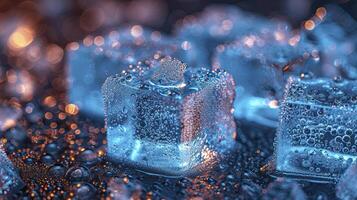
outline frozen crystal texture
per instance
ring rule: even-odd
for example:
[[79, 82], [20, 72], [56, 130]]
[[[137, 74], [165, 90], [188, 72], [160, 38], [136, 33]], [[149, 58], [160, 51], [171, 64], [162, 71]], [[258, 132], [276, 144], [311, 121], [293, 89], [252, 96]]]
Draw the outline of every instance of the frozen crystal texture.
[[357, 42], [357, 22], [347, 13], [340, 7], [331, 5], [318, 9], [314, 19], [316, 26], [313, 30], [306, 31], [309, 38], [317, 44], [320, 52], [322, 53], [321, 60], [322, 65], [326, 72], [327, 73], [335, 74], [337, 73], [341, 76], [350, 78], [351, 79], [357, 79], [357, 56], [356, 52]]
[[1, 149], [0, 150], [0, 198], [3, 197], [7, 196], [7, 195], [15, 192], [23, 186], [23, 183], [21, 179], [16, 172], [11, 162], [7, 157], [6, 153]]
[[263, 194], [263, 200], [288, 200], [286, 199], [293, 200], [303, 200], [307, 199], [305, 194], [299, 184], [292, 180], [287, 179], [283, 178], [279, 178], [272, 183], [270, 183], [268, 187]]
[[187, 48], [183, 49], [181, 42], [171, 39], [162, 35], [158, 32], [145, 29], [137, 25], [135, 26], [127, 27], [111, 32], [108, 36], [104, 37], [98, 36], [94, 38], [89, 36], [84, 39], [82, 44], [69, 50], [68, 60], [69, 70], [69, 91], [70, 101], [78, 105], [81, 111], [89, 116], [93, 116], [101, 119], [104, 118], [103, 102], [102, 101], [100, 88], [108, 76], [122, 72], [129, 65], [134, 65], [138, 62], [161, 54], [166, 55], [172, 55], [189, 62], [193, 59], [190, 55], [191, 48]]
[[105, 105], [108, 145], [108, 155], [114, 159], [123, 161], [145, 170], [176, 175], [188, 173], [194, 173], [213, 165], [229, 147], [234, 144], [233, 136], [236, 132], [234, 119], [231, 112], [234, 95], [234, 82], [231, 76], [222, 70], [212, 71], [205, 69], [186, 69], [186, 65], [175, 59], [168, 57], [158, 60], [154, 60], [135, 67], [119, 75], [109, 77], [105, 82], [102, 89]]
[[338, 177], [357, 157], [357, 82], [355, 81], [321, 79], [303, 80], [296, 78], [290, 78], [288, 81], [283, 101], [281, 107], [279, 125], [277, 136], [277, 147], [276, 151], [277, 159], [277, 170], [284, 173], [295, 175], [307, 176], [309, 178], [320, 178], [324, 179]]
[[214, 58], [214, 68], [222, 68], [230, 73], [236, 81], [237, 96], [234, 103], [235, 112], [234, 114], [237, 118], [241, 118], [268, 126], [276, 127], [278, 119], [278, 100], [280, 100], [287, 77], [291, 75], [297, 75], [299, 76], [313, 73], [318, 75], [322, 75], [321, 68], [318, 64], [319, 54], [315, 47], [298, 34], [292, 33], [288, 26], [281, 26], [263, 33], [247, 35], [229, 44], [217, 46]]
[[339, 180], [336, 186], [336, 195], [339, 199], [344, 200], [353, 200], [357, 199], [357, 192], [356, 194], [357, 188], [357, 164], [355, 163], [354, 163], [346, 170]]
[[189, 16], [184, 18], [176, 29], [176, 33], [177, 37], [184, 41], [183, 44], [188, 44], [187, 46], [191, 45], [195, 47], [192, 52], [197, 58], [197, 67], [207, 67], [211, 66], [212, 56], [217, 45], [227, 43], [239, 38], [247, 34], [263, 32], [276, 27], [280, 24], [280, 22], [272, 21], [241, 10], [234, 6], [216, 6], [208, 6], [203, 12], [195, 16]]

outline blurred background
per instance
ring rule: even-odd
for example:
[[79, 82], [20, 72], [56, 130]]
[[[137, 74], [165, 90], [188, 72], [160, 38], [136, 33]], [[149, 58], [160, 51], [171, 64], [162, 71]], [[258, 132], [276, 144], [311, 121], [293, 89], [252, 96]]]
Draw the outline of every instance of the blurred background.
[[319, 0], [280, 0], [271, 1], [259, 0], [127, 0], [116, 1], [112, 0], [28, 0], [24, 1], [18, 0], [0, 0], [0, 99], [8, 101], [31, 101], [34, 95], [41, 97], [52, 95], [57, 99], [65, 96], [64, 92], [66, 85], [64, 77], [65, 71], [66, 49], [73, 42], [82, 40], [85, 36], [103, 34], [122, 24], [141, 24], [169, 34], [178, 20], [186, 16], [203, 10], [207, 5], [216, 4], [229, 4], [236, 5], [243, 9], [260, 15], [287, 20], [296, 28], [300, 26], [313, 15], [317, 8], [330, 3], [338, 4], [356, 19], [357, 2], [350, 0], [323, 1]]
[[[79, 111], [75, 104], [67, 104], [66, 55], [68, 49], [78, 48], [78, 42], [82, 42], [88, 36], [93, 39], [97, 36], [104, 35], [121, 25], [128, 24], [138, 24], [149, 27], [170, 35], [181, 18], [198, 13], [208, 6], [215, 4], [226, 4], [235, 5], [243, 10], [271, 18], [277, 18], [287, 21], [296, 29], [305, 26], [309, 31], [315, 27], [305, 23], [315, 15], [317, 9], [331, 3], [339, 6], [355, 19], [357, 19], [357, 0], [243, 0], [67, 0], [0, 0], [0, 140], [9, 141], [6, 146], [7, 153], [17, 168], [21, 168], [22, 178], [27, 184], [28, 194], [34, 196], [34, 192], [39, 186], [31, 183], [35, 178], [39, 183], [43, 183], [43, 163], [50, 165], [57, 162], [45, 153], [53, 154], [60, 164], [74, 162], [78, 156], [81, 162], [92, 162], [94, 155], [104, 156], [105, 131], [102, 127], [76, 121], [74, 117]], [[238, 166], [236, 171], [244, 169], [246, 165], [239, 165], [245, 161], [250, 165], [260, 166], [272, 151], [272, 141], [266, 139], [266, 128], [258, 131], [247, 126], [242, 132], [262, 134], [257, 136], [240, 136], [245, 151], [250, 153], [238, 154], [236, 159], [241, 161]], [[47, 188], [56, 188], [58, 181], [67, 171], [55, 165], [53, 168], [57, 179], [53, 179], [56, 187], [48, 187], [45, 183], [41, 187]], [[246, 193], [255, 195], [254, 188], [260, 188], [254, 182], [243, 182], [242, 194]], [[241, 176], [254, 176], [259, 182], [263, 179], [250, 172]], [[21, 117], [24, 112], [25, 117], [16, 126], [16, 120]], [[41, 165], [32, 165], [34, 161], [33, 157], [40, 161]], [[255, 150], [254, 145], [270, 151]], [[12, 155], [16, 148], [23, 151], [17, 151], [18, 155]], [[40, 105], [46, 107], [45, 112], [39, 109]], [[82, 193], [88, 193], [88, 190], [81, 189]], [[7, 131], [11, 126], [16, 128]], [[307, 185], [310, 190], [316, 189]], [[44, 196], [49, 197], [45, 190]], [[90, 146], [86, 151], [84, 147]], [[215, 191], [208, 189], [209, 193]], [[63, 153], [63, 149], [69, 150]], [[62, 172], [58, 176], [57, 171]]]

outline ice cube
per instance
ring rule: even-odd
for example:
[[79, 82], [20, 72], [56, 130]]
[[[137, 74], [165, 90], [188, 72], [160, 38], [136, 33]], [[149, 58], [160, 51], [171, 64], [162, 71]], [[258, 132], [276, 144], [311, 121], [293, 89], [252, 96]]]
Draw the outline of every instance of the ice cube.
[[21, 179], [17, 173], [16, 172], [11, 162], [8, 158], [5, 152], [1, 149], [0, 150], [0, 198], [6, 196], [15, 192], [23, 187], [23, 183]]
[[313, 40], [318, 46], [320, 52], [321, 50], [321, 61], [322, 65], [326, 71], [326, 73], [331, 73], [333, 74], [338, 73], [343, 76], [353, 79], [357, 79], [357, 56], [356, 52], [357, 40], [357, 24], [356, 20], [340, 7], [330, 5], [317, 9], [314, 20], [316, 26], [311, 30], [307, 30], [306, 33], [312, 41]]
[[304, 80], [297, 78], [289, 78], [286, 89], [280, 112], [279, 126], [277, 134], [277, 145], [276, 152], [277, 170], [285, 174], [289, 174], [299, 176], [305, 176], [309, 179], [316, 179], [326, 180], [335, 178], [341, 174], [357, 157], [357, 81], [318, 79]]
[[237, 89], [234, 105], [235, 111], [234, 115], [238, 118], [242, 118], [251, 121], [268, 126], [276, 127], [278, 119], [278, 100], [280, 100], [286, 80], [289, 75], [302, 75], [313, 72], [318, 75], [322, 75], [321, 68], [318, 61], [319, 54], [314, 45], [308, 42], [299, 34], [292, 33], [289, 29], [283, 28], [277, 28], [258, 34], [251, 34], [243, 37], [230, 44], [218, 46], [214, 57], [214, 68], [222, 68], [232, 74], [236, 81]]
[[250, 33], [259, 33], [264, 32], [270, 29], [274, 29], [279, 26], [283, 27], [288, 26], [284, 23], [266, 19], [241, 10], [234, 6], [215, 5], [207, 7], [204, 11], [194, 16], [185, 17], [177, 26], [175, 33], [183, 42], [183, 44], [189, 44], [195, 47], [192, 51], [191, 54], [195, 55], [197, 59], [197, 67], [210, 67], [214, 51], [217, 45], [227, 43]]
[[105, 105], [108, 147], [108, 155], [114, 159], [134, 165], [143, 170], [164, 174], [177, 175], [197, 172], [215, 164], [224, 152], [234, 144], [233, 135], [236, 131], [235, 124], [231, 111], [234, 95], [234, 82], [231, 76], [222, 70], [212, 71], [205, 69], [186, 68], [185, 64], [173, 58], [167, 57], [159, 60], [143, 63], [121, 74], [107, 78], [102, 88]]
[[357, 188], [357, 164], [355, 163], [354, 163], [346, 170], [339, 180], [336, 186], [336, 195], [339, 199], [344, 200], [353, 200], [357, 199], [357, 192], [356, 194]]
[[268, 188], [263, 193], [263, 200], [287, 200], [285, 199], [294, 200], [303, 200], [307, 199], [305, 194], [299, 184], [292, 180], [287, 179], [283, 178], [279, 178], [273, 182], [269, 184]]
[[101, 119], [104, 118], [103, 102], [102, 101], [100, 88], [108, 76], [119, 73], [128, 67], [128, 65], [134, 65], [138, 62], [159, 54], [169, 55], [173, 55], [187, 61], [194, 62], [189, 49], [181, 47], [181, 42], [169, 38], [157, 32], [142, 28], [141, 26], [136, 25], [134, 26], [121, 28], [117, 31], [111, 32], [108, 36], [104, 37], [98, 36], [94, 38], [89, 36], [84, 39], [82, 44], [76, 47], [70, 48], [68, 57], [69, 73], [69, 96], [71, 102], [79, 106], [81, 112], [93, 117]]

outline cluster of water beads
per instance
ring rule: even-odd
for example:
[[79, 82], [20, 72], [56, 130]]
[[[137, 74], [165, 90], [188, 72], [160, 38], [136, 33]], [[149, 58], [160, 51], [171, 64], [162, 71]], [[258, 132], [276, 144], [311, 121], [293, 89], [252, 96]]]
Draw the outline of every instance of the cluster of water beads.
[[355, 117], [357, 110], [357, 101], [356, 97], [357, 87], [355, 81], [331, 81], [322, 79], [302, 80], [291, 78], [288, 82], [284, 99], [281, 106], [280, 125], [278, 130], [277, 143], [277, 169], [286, 173], [299, 174], [303, 176], [314, 176], [326, 178], [338, 177], [356, 158], [356, 144], [355, 140], [357, 127], [356, 128], [357, 120]]
[[4, 197], [11, 193], [12, 192], [16, 192], [19, 188], [23, 187], [23, 183], [21, 179], [15, 170], [15, 169], [11, 162], [7, 157], [6, 153], [3, 150], [1, 145], [0, 154], [0, 198]]

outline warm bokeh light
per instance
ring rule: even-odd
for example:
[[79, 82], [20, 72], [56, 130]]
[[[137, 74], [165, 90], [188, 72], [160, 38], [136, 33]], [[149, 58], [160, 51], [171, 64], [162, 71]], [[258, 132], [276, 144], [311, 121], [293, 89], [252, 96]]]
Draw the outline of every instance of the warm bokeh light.
[[305, 29], [308, 30], [313, 30], [315, 27], [315, 22], [312, 20], [307, 20], [304, 24]]
[[8, 47], [12, 49], [12, 50], [16, 50], [24, 48], [31, 44], [34, 39], [34, 32], [29, 27], [25, 26], [19, 26], [10, 36], [8, 40]]
[[74, 104], [67, 104], [65, 108], [66, 113], [71, 114], [69, 115], [74, 115], [78, 114], [79, 110], [78, 106]]

